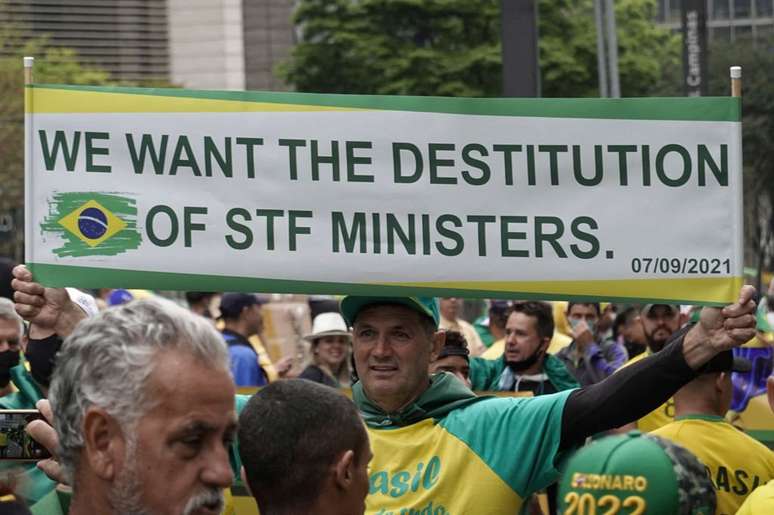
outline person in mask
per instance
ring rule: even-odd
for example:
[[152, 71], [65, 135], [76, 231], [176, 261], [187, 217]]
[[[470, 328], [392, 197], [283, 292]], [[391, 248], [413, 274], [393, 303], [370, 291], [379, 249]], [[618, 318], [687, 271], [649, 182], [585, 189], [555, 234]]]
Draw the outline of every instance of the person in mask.
[[609, 376], [624, 364], [628, 358], [626, 350], [622, 344], [614, 340], [601, 341], [599, 337], [600, 305], [596, 303], [585, 303], [569, 302], [566, 315], [571, 327], [573, 339], [571, 343], [560, 351], [556, 355], [581, 385], [587, 385], [596, 383]]
[[23, 322], [21, 318], [14, 310], [13, 302], [6, 298], [0, 298], [0, 398], [12, 393], [14, 389], [11, 383], [11, 369], [19, 364], [21, 343], [23, 335]]
[[505, 351], [501, 359], [493, 360], [471, 358], [470, 378], [474, 390], [531, 392], [535, 395], [549, 394], [578, 387], [578, 383], [559, 359], [547, 352], [554, 330], [554, 325], [551, 307], [546, 302], [528, 301], [515, 303], [512, 307], [507, 319], [505, 331]]

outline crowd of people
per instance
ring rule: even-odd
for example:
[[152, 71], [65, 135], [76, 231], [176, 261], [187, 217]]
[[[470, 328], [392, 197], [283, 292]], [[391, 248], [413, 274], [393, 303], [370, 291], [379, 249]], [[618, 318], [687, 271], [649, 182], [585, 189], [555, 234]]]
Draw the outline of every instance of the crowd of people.
[[[139, 299], [109, 291], [102, 294], [42, 287], [23, 265], [13, 269], [11, 300], [0, 300], [0, 406], [6, 409], [38, 408], [45, 417], [28, 425], [29, 434], [51, 451], [52, 457], [22, 468], [8, 462], [4, 484], [13, 486], [0, 505], [27, 506], [35, 514], [210, 514], [235, 513], [234, 486], [245, 487], [263, 514], [560, 514], [774, 513], [774, 453], [739, 426], [746, 404], [768, 394], [774, 411], [773, 344], [766, 297], [774, 297], [774, 286], [759, 300], [751, 287], [742, 287], [738, 301], [723, 308], [651, 304], [636, 306], [594, 302], [488, 301], [481, 317], [465, 320], [462, 298], [345, 296], [312, 319], [311, 332], [302, 336], [312, 358], [294, 375], [295, 356], [270, 358], [261, 341], [265, 297], [244, 293], [188, 292], [185, 306], [152, 294]], [[244, 387], [256, 387], [258, 392], [244, 395]]]

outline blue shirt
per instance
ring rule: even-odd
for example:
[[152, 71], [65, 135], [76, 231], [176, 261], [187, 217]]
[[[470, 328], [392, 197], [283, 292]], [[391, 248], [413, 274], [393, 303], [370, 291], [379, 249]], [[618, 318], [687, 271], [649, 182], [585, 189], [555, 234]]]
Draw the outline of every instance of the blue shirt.
[[230, 369], [236, 386], [262, 386], [268, 383], [265, 375], [258, 363], [258, 355], [246, 339], [241, 335], [232, 331], [224, 330], [222, 334], [228, 346], [230, 361]]

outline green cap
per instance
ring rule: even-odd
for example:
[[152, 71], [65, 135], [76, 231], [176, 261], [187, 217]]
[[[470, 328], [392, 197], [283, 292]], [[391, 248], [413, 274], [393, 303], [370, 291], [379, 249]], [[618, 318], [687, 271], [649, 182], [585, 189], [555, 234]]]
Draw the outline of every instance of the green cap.
[[361, 310], [367, 306], [375, 304], [395, 304], [405, 306], [421, 314], [429, 317], [438, 325], [440, 321], [438, 302], [436, 298], [432, 297], [380, 297], [358, 296], [346, 296], [341, 300], [340, 309], [342, 315], [349, 326], [352, 326], [357, 315]]
[[613, 513], [628, 515], [635, 513], [665, 515], [710, 515], [715, 513], [716, 495], [705, 468], [693, 454], [669, 441], [662, 438], [633, 431], [625, 435], [607, 437], [592, 443], [581, 449], [569, 460], [560, 484], [558, 504], [560, 513], [565, 513], [571, 506], [576, 505], [574, 513], [606, 512], [618, 507]]

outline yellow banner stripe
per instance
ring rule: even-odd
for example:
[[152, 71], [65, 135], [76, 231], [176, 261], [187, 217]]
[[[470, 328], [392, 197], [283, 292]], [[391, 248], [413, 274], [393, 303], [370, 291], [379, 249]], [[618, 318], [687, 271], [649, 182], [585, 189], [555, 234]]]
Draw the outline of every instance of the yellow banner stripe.
[[560, 281], [446, 281], [442, 283], [422, 282], [378, 283], [384, 285], [432, 288], [442, 288], [465, 290], [482, 290], [496, 292], [518, 292], [558, 296], [562, 295], [580, 297], [621, 298], [659, 300], [683, 299], [690, 302], [723, 304], [736, 302], [739, 291], [744, 282], [742, 277], [707, 277], [701, 278], [648, 279]]
[[308, 112], [331, 111], [359, 111], [363, 109], [337, 107], [225, 100], [103, 92], [45, 89], [26, 89], [25, 106], [27, 114], [58, 113], [140, 113], [231, 112]]

